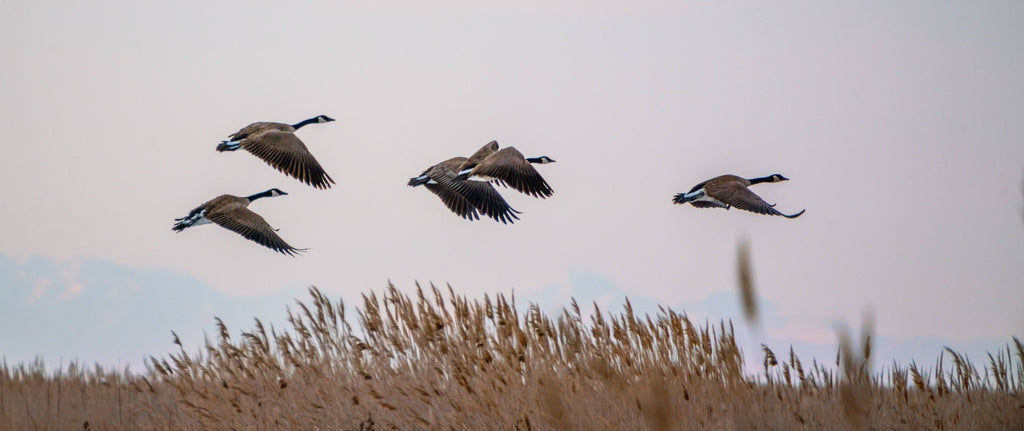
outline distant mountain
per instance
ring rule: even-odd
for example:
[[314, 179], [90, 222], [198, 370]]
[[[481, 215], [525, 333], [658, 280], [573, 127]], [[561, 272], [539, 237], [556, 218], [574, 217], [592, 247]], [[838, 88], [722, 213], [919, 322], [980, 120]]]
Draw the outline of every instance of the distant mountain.
[[[285, 310], [297, 298], [307, 302], [308, 295], [302, 288], [260, 297], [231, 297], [186, 275], [165, 271], [137, 269], [97, 260], [35, 258], [19, 260], [0, 254], [0, 353], [9, 364], [29, 361], [40, 355], [50, 369], [76, 358], [86, 364], [98, 363], [106, 367], [130, 367], [141, 372], [146, 356], [163, 356], [177, 348], [171, 342], [171, 330], [178, 333], [189, 352], [197, 352], [203, 341], [203, 331], [214, 336], [214, 315], [223, 319], [233, 335], [253, 327], [253, 317], [258, 317], [268, 326], [285, 327]], [[663, 304], [678, 312], [686, 312], [694, 324], [716, 323], [721, 319], [732, 319], [750, 371], [760, 368], [762, 341], [780, 355], [786, 354], [791, 344], [806, 364], [814, 357], [820, 363], [833, 364], [836, 350], [833, 322], [786, 315], [763, 297], [759, 299], [766, 339], [750, 330], [741, 318], [738, 293], [724, 286], [723, 291], [696, 302], [685, 304]], [[555, 318], [574, 296], [584, 315], [592, 314], [595, 301], [603, 312], [620, 313], [628, 295], [636, 315], [658, 314], [658, 302], [630, 292], [601, 274], [588, 271], [572, 271], [565, 282], [552, 284], [536, 291], [516, 293], [517, 304], [524, 310], [528, 303], [537, 303], [544, 312]], [[876, 368], [889, 366], [893, 360], [905, 364], [914, 358], [922, 366], [932, 366], [945, 345], [966, 354], [975, 362], [986, 360], [985, 352], [1003, 348], [1013, 334], [1007, 334], [1006, 339], [984, 340], [957, 343], [932, 337], [895, 338], [876, 335], [872, 357]], [[363, 305], [358, 297], [344, 301], [348, 307]], [[410, 293], [412, 286], [396, 286]], [[861, 322], [848, 322], [856, 329]]]
[[[777, 355], [788, 355], [790, 345], [802, 361], [809, 364], [812, 358], [823, 364], [834, 366], [838, 343], [835, 334], [836, 320], [785, 314], [778, 305], [761, 296], [757, 297], [764, 331], [755, 332], [745, 322], [741, 309], [739, 293], [735, 286], [724, 285], [721, 292], [710, 295], [699, 301], [661, 305], [680, 313], [685, 313], [694, 325], [715, 324], [722, 320], [732, 320], [737, 340], [744, 352], [748, 372], [760, 371], [762, 357], [761, 344], [766, 344]], [[597, 272], [576, 270], [570, 271], [565, 281], [549, 285], [535, 291], [517, 294], [519, 304], [537, 303], [545, 313], [555, 317], [574, 297], [585, 315], [593, 314], [595, 302], [604, 313], [621, 313], [627, 296], [636, 315], [656, 315], [659, 310], [657, 300], [634, 293]], [[1006, 334], [1006, 339], [985, 339], [960, 342], [925, 336], [898, 338], [876, 334], [872, 338], [872, 363], [875, 368], [892, 366], [893, 361], [905, 365], [914, 360], [922, 367], [932, 367], [946, 346], [966, 355], [973, 361], [987, 361], [986, 353], [1004, 349], [1013, 334]], [[852, 335], [859, 338], [860, 322], [847, 322], [854, 331]], [[876, 331], [886, 329], [876, 324]], [[951, 364], [947, 354], [945, 365]]]
[[88, 364], [98, 362], [105, 366], [132, 365], [132, 370], [141, 371], [144, 358], [150, 355], [160, 356], [173, 350], [171, 331], [176, 331], [187, 347], [201, 345], [204, 328], [212, 335], [214, 316], [223, 318], [233, 333], [251, 328], [254, 315], [267, 323], [284, 323], [285, 307], [297, 297], [307, 296], [302, 289], [258, 298], [240, 298], [228, 296], [188, 276], [167, 271], [137, 269], [102, 261], [71, 259], [59, 260], [39, 257], [19, 261], [0, 254], [0, 328], [0, 355], [9, 363], [24, 362], [41, 355], [50, 368], [77, 358]]

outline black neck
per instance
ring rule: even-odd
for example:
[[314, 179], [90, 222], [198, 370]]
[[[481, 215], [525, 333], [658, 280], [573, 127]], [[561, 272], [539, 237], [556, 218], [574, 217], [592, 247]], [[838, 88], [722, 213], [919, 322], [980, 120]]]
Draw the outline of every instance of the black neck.
[[251, 202], [257, 199], [265, 197], [269, 197], [272, 196], [272, 190], [268, 190], [263, 192], [252, 195], [247, 197], [247, 199]]
[[774, 175], [763, 177], [751, 179], [747, 180], [752, 184], [757, 184], [765, 182], [773, 182], [773, 179]]
[[305, 125], [318, 122], [318, 117], [312, 117], [314, 118], [307, 119], [300, 122], [292, 125], [293, 128], [297, 130]]

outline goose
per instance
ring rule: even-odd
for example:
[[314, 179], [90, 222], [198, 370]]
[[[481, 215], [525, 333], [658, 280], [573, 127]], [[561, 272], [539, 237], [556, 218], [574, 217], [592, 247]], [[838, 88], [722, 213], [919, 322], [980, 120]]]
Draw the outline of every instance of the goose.
[[739, 209], [765, 215], [778, 215], [788, 218], [796, 218], [803, 214], [806, 210], [790, 215], [784, 214], [774, 209], [775, 204], [769, 204], [747, 188], [751, 185], [767, 182], [773, 183], [789, 180], [778, 173], [764, 177], [748, 179], [733, 175], [722, 175], [700, 183], [693, 187], [689, 192], [676, 194], [673, 199], [674, 204], [684, 204], [688, 202], [692, 205], [699, 208], [726, 208], [735, 207]]
[[518, 191], [535, 197], [546, 198], [552, 195], [554, 191], [531, 164], [548, 164], [556, 161], [547, 156], [527, 158], [514, 147], [509, 147], [499, 150], [497, 141], [492, 141], [472, 155], [459, 169], [455, 180], [496, 181], [500, 184], [509, 186]]
[[247, 125], [216, 146], [217, 152], [235, 151], [241, 148], [261, 159], [274, 168], [305, 183], [318, 189], [328, 189], [335, 182], [324, 170], [301, 140], [295, 135], [295, 131], [308, 124], [331, 122], [335, 120], [325, 115], [320, 115], [292, 125], [272, 122], [258, 122]]
[[455, 179], [458, 168], [465, 163], [468, 159], [464, 157], [454, 157], [427, 168], [420, 176], [410, 179], [407, 185], [414, 187], [422, 185], [439, 197], [442, 201], [453, 213], [467, 220], [478, 220], [480, 212], [489, 217], [504, 224], [514, 223], [518, 218], [519, 212], [509, 206], [504, 199], [490, 183]]
[[185, 217], [177, 218], [172, 230], [180, 232], [189, 227], [211, 223], [215, 223], [244, 237], [280, 253], [293, 256], [308, 249], [297, 249], [291, 246], [278, 236], [273, 228], [259, 215], [247, 208], [250, 203], [261, 198], [288, 195], [275, 187], [266, 191], [246, 197], [240, 197], [227, 194], [221, 195], [205, 203], [194, 209]]

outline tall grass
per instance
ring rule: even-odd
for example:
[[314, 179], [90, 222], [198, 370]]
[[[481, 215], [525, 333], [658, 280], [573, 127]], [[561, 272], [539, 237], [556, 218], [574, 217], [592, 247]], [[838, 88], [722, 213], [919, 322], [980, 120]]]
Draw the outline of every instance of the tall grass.
[[518, 308], [514, 298], [501, 295], [472, 300], [432, 285], [407, 296], [390, 284], [380, 295], [369, 293], [352, 316], [341, 302], [332, 302], [316, 288], [310, 288], [310, 299], [289, 309], [288, 328], [268, 328], [257, 319], [252, 328], [236, 336], [218, 319], [218, 333], [197, 352], [189, 352], [175, 335], [176, 353], [148, 359], [147, 371], [142, 374], [83, 368], [77, 363], [50, 373], [39, 363], [0, 367], [0, 429], [349, 429], [353, 430], [436, 429], [564, 430], [629, 429], [671, 430], [680, 429], [1024, 429], [1024, 346], [1019, 339], [977, 364], [949, 349], [931, 367], [893, 365], [874, 374], [866, 368], [871, 346], [866, 339], [857, 349], [846, 335], [837, 363], [803, 362], [791, 350], [780, 357], [766, 345], [762, 351], [763, 373], [748, 375], [730, 322], [696, 325], [684, 314], [663, 307], [654, 315], [635, 315], [628, 301], [621, 313], [585, 312], [574, 301], [557, 316], [547, 316], [535, 305]]

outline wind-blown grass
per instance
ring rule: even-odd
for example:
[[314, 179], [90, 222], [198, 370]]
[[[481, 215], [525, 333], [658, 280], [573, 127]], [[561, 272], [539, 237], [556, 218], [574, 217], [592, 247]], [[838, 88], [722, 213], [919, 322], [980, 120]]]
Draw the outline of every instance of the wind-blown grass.
[[574, 301], [557, 316], [547, 316], [534, 304], [519, 310], [514, 299], [501, 295], [474, 300], [431, 286], [406, 296], [390, 284], [381, 295], [368, 293], [354, 316], [313, 287], [310, 300], [289, 309], [288, 328], [268, 328], [256, 319], [254, 327], [236, 337], [218, 320], [218, 334], [197, 352], [188, 352], [175, 335], [178, 352], [148, 360], [147, 372], [137, 374], [71, 365], [51, 373], [40, 363], [0, 367], [0, 429], [343, 429], [359, 430], [416, 429], [585, 430], [612, 429], [891, 429], [1024, 429], [1024, 346], [1016, 336], [1006, 349], [989, 355], [980, 366], [948, 349], [931, 368], [895, 364], [873, 375], [865, 366], [870, 344], [866, 339], [858, 351], [846, 335], [836, 364], [804, 363], [791, 350], [780, 358], [767, 345], [763, 349], [764, 374], [748, 375], [730, 323], [696, 325], [684, 314], [663, 307], [654, 315], [635, 315], [628, 301], [621, 312], [584, 314]]

